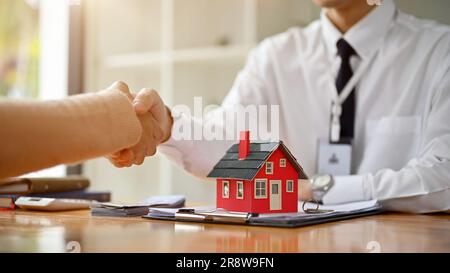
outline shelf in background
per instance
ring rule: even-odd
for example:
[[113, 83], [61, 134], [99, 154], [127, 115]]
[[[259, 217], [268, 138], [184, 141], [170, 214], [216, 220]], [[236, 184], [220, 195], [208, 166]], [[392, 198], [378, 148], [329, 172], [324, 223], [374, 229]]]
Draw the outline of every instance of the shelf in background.
[[164, 61], [177, 63], [180, 62], [190, 62], [240, 59], [245, 58], [250, 50], [255, 46], [252, 45], [241, 45], [237, 46], [218, 46], [201, 48], [185, 49], [180, 49], [172, 51], [154, 51], [138, 53], [133, 53], [110, 56], [106, 58], [105, 57], [104, 66], [111, 69], [116, 68], [133, 67], [146, 66], [144, 67], [161, 65]]

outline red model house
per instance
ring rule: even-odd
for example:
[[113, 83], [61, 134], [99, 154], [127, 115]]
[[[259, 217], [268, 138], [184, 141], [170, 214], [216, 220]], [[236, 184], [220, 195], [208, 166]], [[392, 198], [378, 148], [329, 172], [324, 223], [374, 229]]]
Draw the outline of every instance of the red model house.
[[302, 168], [294, 157], [282, 142], [250, 143], [249, 135], [249, 131], [241, 132], [240, 143], [230, 147], [223, 158], [218, 162], [208, 176], [209, 177], [217, 178], [217, 208], [222, 208], [229, 211], [259, 213], [267, 213], [298, 212], [298, 179], [308, 179]]

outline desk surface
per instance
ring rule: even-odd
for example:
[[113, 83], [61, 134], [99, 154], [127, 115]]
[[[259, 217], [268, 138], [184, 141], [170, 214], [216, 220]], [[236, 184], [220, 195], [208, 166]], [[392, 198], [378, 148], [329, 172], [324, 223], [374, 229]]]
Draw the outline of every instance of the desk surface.
[[84, 252], [370, 252], [378, 249], [382, 252], [450, 252], [450, 215], [440, 214], [429, 215], [385, 214], [292, 229], [212, 224], [184, 223], [143, 219], [138, 217], [131, 218], [91, 217], [88, 210], [57, 213], [44, 212], [17, 211], [0, 211], [0, 252], [63, 252], [67, 249]]

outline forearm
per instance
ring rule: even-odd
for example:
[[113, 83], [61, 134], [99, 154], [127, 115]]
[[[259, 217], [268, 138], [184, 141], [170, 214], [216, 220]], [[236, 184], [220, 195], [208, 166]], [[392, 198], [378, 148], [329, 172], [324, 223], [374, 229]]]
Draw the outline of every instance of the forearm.
[[103, 91], [95, 94], [81, 95], [58, 101], [35, 102], [27, 101], [0, 101], [0, 142], [3, 146], [0, 150], [0, 178], [14, 176], [64, 163], [72, 163], [114, 152], [133, 145], [138, 141], [141, 135], [141, 127], [138, 119], [128, 98], [118, 91]]
[[[387, 209], [409, 212], [420, 213], [439, 211], [447, 211], [450, 207], [450, 128], [448, 120], [450, 105], [450, 73], [444, 77], [441, 85], [437, 88], [430, 107], [430, 112], [425, 115], [424, 121], [425, 125], [422, 135], [423, 142], [416, 157], [412, 159], [402, 168], [398, 170], [386, 169], [380, 170], [372, 174], [363, 175], [356, 183], [336, 183], [334, 191], [330, 191], [330, 196], [325, 195], [324, 202], [335, 203], [342, 199], [358, 201], [354, 199], [379, 199]], [[352, 187], [356, 187], [360, 194], [348, 194], [344, 192]], [[345, 195], [340, 198], [338, 193]]]
[[446, 189], [448, 190], [444, 190], [423, 195], [414, 196], [412, 197], [396, 198], [382, 201], [383, 208], [390, 211], [398, 211], [412, 213], [419, 213], [446, 212], [450, 212], [450, 189]]
[[397, 171], [387, 169], [381, 170], [373, 174], [369, 174], [358, 176], [337, 177], [336, 182], [332, 189], [324, 196], [323, 201], [326, 204], [332, 204], [359, 201], [373, 199], [378, 199], [386, 209], [407, 212], [422, 213], [438, 211], [445, 211], [450, 209], [450, 161], [448, 157], [449, 152], [447, 144], [448, 137], [443, 136], [434, 140], [428, 147], [427, 152], [421, 158], [412, 160], [403, 168]]

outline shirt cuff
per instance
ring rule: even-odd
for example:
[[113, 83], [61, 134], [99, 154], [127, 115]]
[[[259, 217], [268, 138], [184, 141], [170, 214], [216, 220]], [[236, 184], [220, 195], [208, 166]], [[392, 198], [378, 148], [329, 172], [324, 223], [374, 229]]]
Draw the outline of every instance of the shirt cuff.
[[186, 169], [187, 167], [185, 163], [185, 155], [189, 155], [193, 149], [193, 144], [192, 140], [178, 139], [183, 136], [178, 135], [181, 133], [176, 130], [178, 125], [183, 126], [192, 126], [192, 119], [181, 112], [172, 109], [171, 112], [173, 123], [171, 134], [171, 137], [167, 141], [163, 143], [158, 146], [158, 152], [160, 152], [169, 158], [173, 162], [181, 168]]
[[364, 176], [360, 175], [353, 175], [351, 176], [334, 176], [334, 184], [332, 188], [325, 194], [322, 200], [323, 204], [336, 204], [370, 200], [371, 198], [365, 190]]

